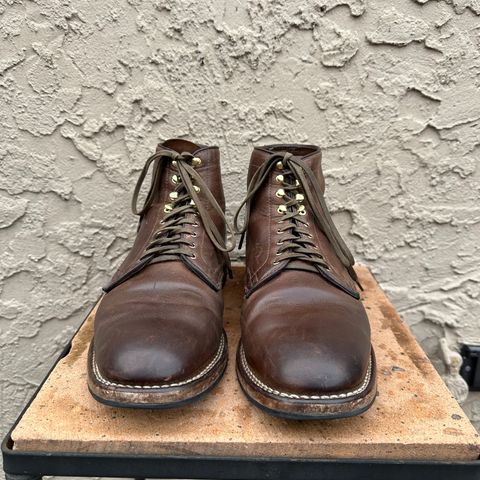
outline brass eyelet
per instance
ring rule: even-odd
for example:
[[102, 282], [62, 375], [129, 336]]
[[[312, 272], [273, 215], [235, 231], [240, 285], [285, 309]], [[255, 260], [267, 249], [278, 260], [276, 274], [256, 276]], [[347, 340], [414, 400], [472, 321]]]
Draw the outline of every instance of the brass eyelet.
[[275, 181], [278, 183], [283, 183], [284, 181], [284, 176], [281, 174], [280, 174], [275, 177]]
[[281, 214], [286, 213], [287, 211], [287, 207], [284, 205], [279, 205], [277, 209], [277, 212]]
[[190, 205], [195, 206], [195, 203], [193, 199], [191, 200], [190, 201]]
[[169, 198], [172, 200], [176, 200], [178, 197], [178, 192], [174, 191], [169, 193]]
[[296, 194], [295, 199], [298, 201], [303, 201], [305, 198], [303, 194]]
[[167, 213], [171, 212], [173, 209], [172, 205], [170, 204], [165, 204], [164, 208], [164, 212]]
[[195, 253], [189, 256], [191, 259], [196, 259], [196, 254]]
[[276, 164], [276, 168], [279, 170], [283, 170], [284, 168], [283, 163], [282, 161], [278, 161]]
[[195, 184], [194, 187], [195, 192], [199, 193], [200, 191], [200, 187], [196, 186]]
[[282, 241], [277, 241], [276, 244], [280, 246], [283, 245], [284, 242]]
[[187, 246], [189, 246], [189, 248], [195, 249], [196, 247], [195, 243], [191, 243]]
[[190, 236], [195, 238], [196, 237], [199, 235], [195, 232], [192, 232], [190, 235]]
[[275, 252], [277, 253], [274, 255], [279, 256], [282, 254], [280, 252]]
[[273, 260], [273, 265], [278, 265], [279, 263], [278, 259], [277, 261], [276, 259], [274, 262]]
[[176, 160], [172, 160], [171, 164], [173, 168], [176, 168], [177, 166], [177, 162]]
[[285, 196], [285, 192], [284, 189], [280, 188], [282, 189], [278, 189], [275, 194], [277, 197], [281, 198]]
[[181, 178], [177, 175], [173, 175], [171, 181], [175, 184], [179, 184], [181, 182]]
[[298, 214], [303, 215], [301, 216], [306, 215], [306, 210], [304, 205], [300, 205], [298, 209]]
[[197, 167], [201, 165], [202, 164], [202, 160], [198, 157], [193, 157], [191, 163], [193, 167]]

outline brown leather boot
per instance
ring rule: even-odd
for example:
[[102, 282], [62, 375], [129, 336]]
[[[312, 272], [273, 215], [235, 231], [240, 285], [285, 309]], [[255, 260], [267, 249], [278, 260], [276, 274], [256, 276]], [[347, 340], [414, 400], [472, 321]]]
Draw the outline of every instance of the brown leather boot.
[[370, 407], [376, 395], [375, 358], [371, 347], [369, 322], [356, 287], [356, 276], [353, 268], [354, 260], [335, 227], [324, 201], [324, 179], [321, 167], [321, 154], [318, 147], [309, 145], [271, 145], [254, 149], [251, 157], [247, 196], [242, 206], [246, 204], [245, 226], [236, 230], [247, 234], [246, 271], [246, 293], [242, 311], [242, 338], [238, 349], [237, 372], [241, 386], [249, 399], [271, 414], [288, 418], [338, 418], [360, 414]]
[[[88, 370], [88, 383], [91, 394], [99, 401], [114, 406], [149, 408], [160, 408], [177, 406], [195, 398], [213, 387], [223, 374], [227, 361], [227, 341], [223, 328], [223, 297], [221, 291], [229, 268], [228, 253], [233, 247], [226, 246], [225, 233], [224, 199], [218, 148], [198, 145], [184, 140], [172, 139], [158, 145], [156, 152], [147, 160], [134, 192], [132, 210], [140, 216], [137, 236], [132, 249], [108, 286], [96, 313], [94, 323], [94, 337], [89, 351]], [[151, 186], [142, 209], [137, 212], [137, 196], [150, 167], [152, 171]]]

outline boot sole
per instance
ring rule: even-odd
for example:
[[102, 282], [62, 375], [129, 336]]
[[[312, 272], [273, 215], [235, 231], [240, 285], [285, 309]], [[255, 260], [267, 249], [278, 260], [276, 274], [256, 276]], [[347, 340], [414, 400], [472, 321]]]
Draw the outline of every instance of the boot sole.
[[240, 385], [248, 400], [260, 409], [273, 416], [287, 419], [302, 420], [326, 420], [353, 417], [362, 414], [370, 408], [376, 398], [376, 365], [375, 356], [372, 348], [369, 368], [361, 385], [349, 392], [315, 395], [305, 395], [281, 392], [265, 384], [253, 372], [246, 360], [241, 343], [238, 344], [236, 370]]
[[103, 377], [99, 371], [95, 361], [93, 341], [90, 346], [88, 356], [88, 387], [93, 398], [99, 402], [112, 407], [146, 409], [159, 409], [178, 408], [189, 404], [199, 399], [215, 387], [221, 379], [226, 369], [228, 358], [228, 348], [226, 335], [223, 331], [222, 339], [217, 352], [213, 359], [202, 371], [190, 378], [176, 383], [156, 385], [139, 385], [121, 384]]

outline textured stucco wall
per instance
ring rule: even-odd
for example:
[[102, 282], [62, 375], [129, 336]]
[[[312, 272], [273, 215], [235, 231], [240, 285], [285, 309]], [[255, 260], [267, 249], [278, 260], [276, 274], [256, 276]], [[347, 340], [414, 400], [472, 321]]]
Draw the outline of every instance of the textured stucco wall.
[[[245, 191], [244, 181], [251, 145], [266, 142], [314, 142], [323, 146], [328, 185], [327, 200], [358, 261], [369, 265], [440, 370], [438, 339], [446, 334], [452, 346], [463, 339], [479, 340], [480, 312], [480, 201], [480, 4], [478, 0], [429, 1], [425, 0], [306, 0], [276, 1], [194, 0], [190, 1], [0, 0], [0, 199], [1, 419], [3, 432], [47, 370], [60, 346], [68, 339], [133, 241], [136, 219], [128, 212], [131, 192], [140, 168], [158, 140], [180, 135], [222, 148], [225, 188], [231, 212], [237, 207]], [[471, 397], [466, 407], [478, 425], [480, 414], [479, 398]]]

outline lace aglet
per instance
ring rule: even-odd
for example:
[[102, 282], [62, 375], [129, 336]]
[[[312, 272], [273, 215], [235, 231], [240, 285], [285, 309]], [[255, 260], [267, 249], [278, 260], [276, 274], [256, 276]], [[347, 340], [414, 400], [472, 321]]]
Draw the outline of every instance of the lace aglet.
[[245, 237], [245, 233], [244, 231], [241, 235], [238, 247], [239, 251], [242, 248]]
[[112, 282], [107, 285], [102, 287], [102, 291], [106, 294], [108, 293], [120, 283], [117, 280], [116, 282]]

